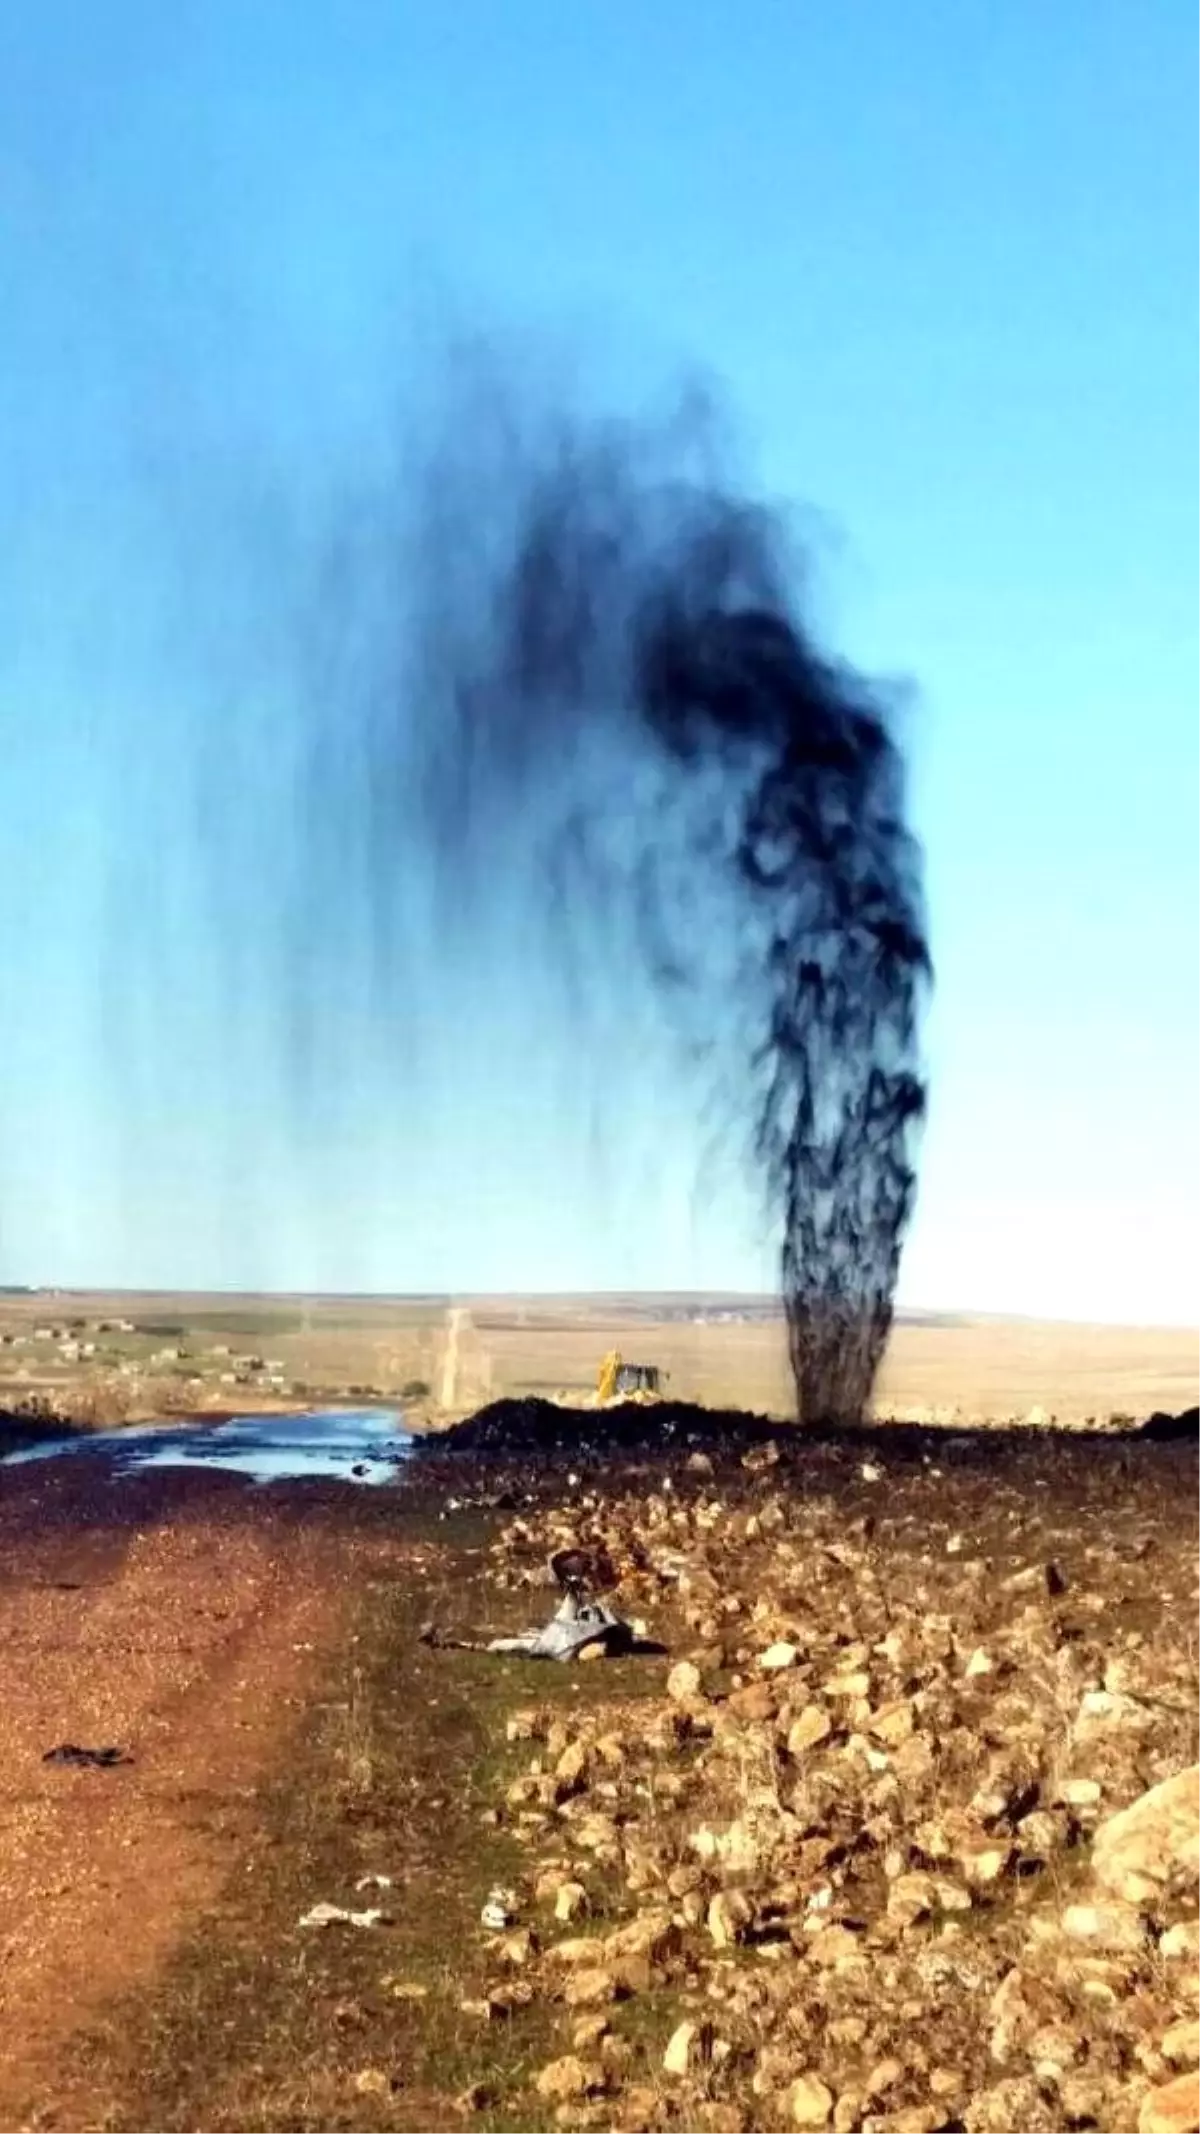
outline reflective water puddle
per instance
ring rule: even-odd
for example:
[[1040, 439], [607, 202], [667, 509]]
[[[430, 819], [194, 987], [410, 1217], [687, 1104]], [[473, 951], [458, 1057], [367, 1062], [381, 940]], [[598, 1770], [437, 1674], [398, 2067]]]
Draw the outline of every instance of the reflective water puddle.
[[399, 1410], [317, 1410], [287, 1415], [243, 1415], [218, 1423], [155, 1424], [46, 1440], [10, 1454], [5, 1466], [49, 1458], [82, 1455], [103, 1461], [114, 1477], [155, 1466], [205, 1466], [233, 1470], [260, 1482], [288, 1479], [329, 1478], [372, 1486], [389, 1481], [411, 1448], [413, 1437], [403, 1429]]

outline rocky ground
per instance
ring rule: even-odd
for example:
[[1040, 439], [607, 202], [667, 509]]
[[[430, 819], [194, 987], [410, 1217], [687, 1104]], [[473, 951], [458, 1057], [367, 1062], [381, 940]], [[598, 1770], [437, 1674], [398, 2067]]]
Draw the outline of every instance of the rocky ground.
[[[505, 1403], [421, 1447], [392, 1491], [151, 1471], [115, 1484], [95, 1456], [0, 1471], [0, 1632], [4, 1633], [8, 1779], [0, 1814], [2, 2123], [49, 2127], [499, 2128], [956, 2130], [1197, 2129], [1197, 1452], [1194, 1426], [1139, 1436], [887, 1428], [830, 1436], [674, 1406], [589, 1416]], [[546, 1557], [566, 1543], [588, 1552], [610, 1600], [659, 1650], [563, 1666], [425, 1645], [417, 1631], [430, 1616], [451, 1636], [508, 1632], [549, 1614]], [[109, 1772], [43, 1765], [46, 1747], [65, 1739], [123, 1744], [134, 1760]], [[379, 1912], [378, 1926], [303, 1924], [322, 1902]]]
[[516, 1836], [527, 1866], [490, 1915], [491, 1984], [480, 2017], [497, 2023], [535, 1999], [556, 2008], [558, 2046], [532, 2078], [533, 2110], [569, 2127], [827, 2128], [876, 2134], [1197, 2127], [1197, 1656], [1195, 1446], [877, 1432], [849, 1442], [764, 1438], [737, 1451], [692, 1444], [682, 1429], [672, 1461], [627, 1459], [625, 1473], [495, 1470], [488, 1496], [524, 1504], [493, 1542], [494, 1580], [510, 1590], [539, 1582], [548, 1550], [570, 1541], [609, 1561], [614, 1606], [672, 1647], [643, 1698], [606, 1696], [604, 1663], [591, 1667], [585, 1709], [533, 1701], [508, 1717], [510, 1755], [485, 1814]]

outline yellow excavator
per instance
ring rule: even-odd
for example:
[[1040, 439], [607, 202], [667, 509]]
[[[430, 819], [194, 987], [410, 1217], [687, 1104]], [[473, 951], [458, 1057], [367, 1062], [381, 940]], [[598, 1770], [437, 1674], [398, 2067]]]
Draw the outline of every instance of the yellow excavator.
[[628, 1401], [648, 1404], [661, 1398], [662, 1374], [658, 1366], [628, 1363], [615, 1348], [606, 1354], [600, 1366], [595, 1399], [598, 1407]]

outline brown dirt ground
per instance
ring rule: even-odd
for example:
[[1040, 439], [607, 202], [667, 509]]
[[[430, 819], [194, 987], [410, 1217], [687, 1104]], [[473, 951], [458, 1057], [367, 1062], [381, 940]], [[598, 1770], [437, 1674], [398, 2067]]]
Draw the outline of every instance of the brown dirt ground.
[[[96, 2007], [145, 1978], [170, 1950], [183, 1918], [204, 1905], [223, 1881], [253, 1825], [256, 1784], [294, 1723], [318, 1657], [338, 1638], [347, 1593], [360, 1576], [372, 1509], [360, 1495], [311, 1484], [257, 1491], [234, 1477], [185, 1473], [110, 1484], [90, 1455], [0, 1474], [0, 1645], [4, 1652], [4, 1774], [0, 1790], [0, 2022], [5, 2040], [0, 2115], [37, 2088], [71, 2033]], [[43, 1753], [62, 1742], [128, 1748], [133, 1762], [112, 1771], [47, 1766]], [[358, 1521], [352, 1547], [343, 1533], [348, 1521]]]

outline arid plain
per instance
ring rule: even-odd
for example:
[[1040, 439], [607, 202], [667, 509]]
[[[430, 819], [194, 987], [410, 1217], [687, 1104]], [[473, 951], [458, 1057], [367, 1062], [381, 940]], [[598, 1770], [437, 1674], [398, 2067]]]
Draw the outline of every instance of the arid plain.
[[[0, 1407], [40, 1397], [99, 1422], [168, 1413], [352, 1399], [401, 1401], [417, 1422], [435, 1422], [497, 1397], [588, 1393], [604, 1352], [615, 1345], [629, 1360], [658, 1364], [671, 1397], [783, 1416], [790, 1412], [785, 1329], [771, 1297], [684, 1295], [381, 1297], [43, 1291], [0, 1294]], [[1088, 1324], [931, 1313], [898, 1317], [877, 1390], [878, 1415], [925, 1421], [1043, 1419], [1073, 1425], [1185, 1408], [1196, 1398], [1197, 1334], [1191, 1329]]]

